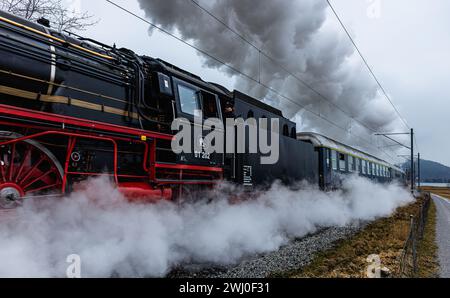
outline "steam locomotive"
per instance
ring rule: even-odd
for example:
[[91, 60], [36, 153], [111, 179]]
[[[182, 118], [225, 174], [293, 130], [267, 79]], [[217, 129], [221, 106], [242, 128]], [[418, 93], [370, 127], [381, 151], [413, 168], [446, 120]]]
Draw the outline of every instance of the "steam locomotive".
[[[297, 133], [296, 124], [284, 117], [281, 111], [238, 91], [230, 91], [220, 85], [206, 82], [197, 76], [159, 59], [138, 55], [130, 50], [108, 46], [96, 41], [52, 30], [42, 22], [34, 23], [0, 11], [0, 208], [14, 208], [24, 199], [50, 193], [63, 194], [70, 192], [77, 183], [89, 177], [109, 176], [120, 191], [132, 199], [175, 200], [185, 192], [212, 186], [224, 179], [242, 185], [250, 190], [280, 180], [287, 184], [306, 179], [324, 189], [330, 189], [343, 174], [356, 173], [383, 182], [402, 178], [403, 172], [389, 163], [317, 134]], [[171, 126], [173, 120], [181, 117], [193, 123], [195, 109], [201, 109], [205, 118], [238, 118], [249, 119], [278, 118], [280, 125], [280, 157], [277, 163], [263, 166], [259, 161], [262, 154], [231, 154], [227, 153], [197, 154], [175, 154], [171, 148], [174, 132]]]

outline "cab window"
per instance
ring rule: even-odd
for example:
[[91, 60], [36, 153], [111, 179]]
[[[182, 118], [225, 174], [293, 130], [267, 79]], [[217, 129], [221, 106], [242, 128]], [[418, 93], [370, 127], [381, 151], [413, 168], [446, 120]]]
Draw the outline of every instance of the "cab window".
[[180, 103], [180, 107], [182, 112], [189, 115], [194, 115], [196, 110], [200, 110], [200, 105], [198, 93], [197, 91], [191, 88], [187, 87], [183, 85], [178, 85], [178, 91]]
[[205, 119], [208, 118], [219, 118], [219, 110], [217, 106], [217, 101], [216, 96], [211, 93], [202, 91], [201, 93], [202, 99], [203, 112]]

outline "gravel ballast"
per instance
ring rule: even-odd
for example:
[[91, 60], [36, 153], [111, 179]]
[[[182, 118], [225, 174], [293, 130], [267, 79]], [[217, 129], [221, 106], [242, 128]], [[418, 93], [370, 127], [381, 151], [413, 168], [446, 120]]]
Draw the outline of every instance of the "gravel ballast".
[[307, 236], [301, 239], [294, 240], [276, 251], [261, 255], [249, 257], [244, 260], [237, 265], [224, 267], [197, 265], [190, 265], [179, 268], [170, 273], [167, 277], [180, 278], [265, 278], [275, 274], [299, 269], [309, 264], [317, 253], [330, 249], [337, 241], [349, 238], [361, 230], [364, 225], [356, 225], [349, 227], [337, 227], [324, 229], [312, 235]]

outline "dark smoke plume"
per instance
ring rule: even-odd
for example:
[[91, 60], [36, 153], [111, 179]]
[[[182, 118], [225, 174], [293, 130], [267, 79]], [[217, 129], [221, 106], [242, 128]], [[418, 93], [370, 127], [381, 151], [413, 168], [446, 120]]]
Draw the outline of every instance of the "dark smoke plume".
[[[357, 146], [367, 148], [367, 139], [372, 145], [382, 146], [381, 140], [375, 138], [367, 127], [376, 130], [394, 130], [401, 125], [393, 109], [379, 92], [378, 87], [368, 73], [347, 37], [330, 13], [326, 1], [308, 0], [195, 0], [219, 19], [240, 34], [247, 40], [276, 61], [272, 61], [259, 54], [257, 49], [245, 42], [189, 0], [138, 0], [147, 17], [157, 24], [181, 36], [222, 61], [269, 86], [295, 102], [295, 104], [274, 94], [262, 86], [242, 77], [237, 80], [236, 88], [268, 102], [282, 109], [286, 117], [295, 120], [303, 131], [314, 131], [326, 134]], [[205, 66], [219, 69], [235, 77], [236, 73], [209, 57], [202, 55]], [[300, 83], [296, 78], [304, 81], [326, 98], [326, 100]], [[330, 119], [337, 124], [339, 128], [322, 119]], [[288, 69], [295, 77], [286, 72], [280, 65]], [[365, 123], [366, 128], [357, 122]], [[306, 106], [307, 110], [300, 107]]]

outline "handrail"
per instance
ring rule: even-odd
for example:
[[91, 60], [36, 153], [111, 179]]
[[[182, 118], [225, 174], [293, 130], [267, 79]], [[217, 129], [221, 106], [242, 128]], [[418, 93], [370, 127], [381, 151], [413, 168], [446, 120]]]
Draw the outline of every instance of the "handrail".
[[11, 20], [0, 16], [0, 21], [2, 21], [12, 25], [29, 31], [47, 38], [53, 41], [57, 41], [63, 44], [66, 44], [72, 47], [90, 54], [93, 55], [106, 59], [111, 60], [116, 60], [113, 57], [106, 55], [90, 50], [78, 45], [71, 43], [59, 38], [49, 34], [42, 32], [38, 30]]

